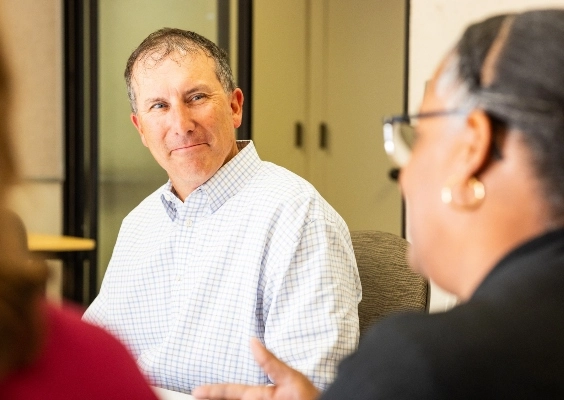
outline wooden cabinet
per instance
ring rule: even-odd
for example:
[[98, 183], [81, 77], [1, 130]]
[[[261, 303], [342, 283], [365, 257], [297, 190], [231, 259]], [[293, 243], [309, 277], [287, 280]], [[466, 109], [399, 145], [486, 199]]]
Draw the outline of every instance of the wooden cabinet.
[[[387, 114], [401, 113], [403, 106], [405, 42], [405, 2], [397, 0], [290, 0], [278, 1], [254, 0], [253, 107], [252, 136], [262, 159], [281, 165], [309, 180], [343, 217], [351, 230], [376, 229], [399, 234], [401, 230], [401, 198], [397, 184], [388, 178], [391, 166], [382, 148], [382, 118]], [[297, 127], [301, 127], [301, 147], [297, 145]]]
[[283, 166], [303, 177], [307, 176], [305, 142], [301, 148], [296, 145], [296, 126], [303, 131], [308, 114], [308, 37], [308, 0], [287, 0], [281, 1], [255, 0], [253, 12], [253, 106], [252, 137], [262, 158]]

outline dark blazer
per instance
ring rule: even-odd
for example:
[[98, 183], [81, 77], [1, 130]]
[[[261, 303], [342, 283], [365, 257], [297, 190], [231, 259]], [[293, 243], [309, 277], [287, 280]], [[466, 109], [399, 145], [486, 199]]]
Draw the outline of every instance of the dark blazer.
[[380, 322], [363, 338], [357, 351], [342, 362], [336, 380], [322, 396], [322, 400], [335, 399], [529, 399], [564, 398], [564, 228], [540, 236], [512, 251], [495, 267], [478, 288], [469, 301], [447, 312], [436, 314], [406, 314], [393, 316]]

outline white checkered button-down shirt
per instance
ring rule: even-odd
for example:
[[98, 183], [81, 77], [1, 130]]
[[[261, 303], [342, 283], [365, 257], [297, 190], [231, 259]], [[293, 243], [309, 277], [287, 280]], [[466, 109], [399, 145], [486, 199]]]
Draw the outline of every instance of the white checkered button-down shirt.
[[309, 183], [283, 168], [260, 160], [252, 142], [238, 143], [242, 151], [182, 202], [171, 192], [170, 182], [149, 196], [125, 218], [99, 295], [84, 315], [84, 319], [104, 327], [117, 336], [130, 348], [140, 367], [154, 385], [177, 391], [191, 392], [195, 386], [208, 383], [235, 382], [250, 384], [272, 383], [256, 364], [249, 348], [250, 337], [257, 336], [281, 359], [308, 376], [318, 387], [323, 388], [334, 379], [338, 362], [356, 348], [359, 334], [357, 308], [361, 295], [361, 286], [348, 230], [343, 220]]

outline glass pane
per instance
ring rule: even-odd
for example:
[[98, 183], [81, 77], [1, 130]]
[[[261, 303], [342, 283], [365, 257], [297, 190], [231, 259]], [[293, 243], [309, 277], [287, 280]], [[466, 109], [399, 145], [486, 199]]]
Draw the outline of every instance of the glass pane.
[[[194, 31], [216, 42], [218, 34], [217, 17], [218, 0], [161, 0], [157, 1], [139, 0], [99, 0], [99, 130], [100, 176], [98, 266], [100, 283], [110, 258], [120, 225], [123, 218], [145, 197], [167, 181], [167, 176], [142, 144], [138, 134], [130, 121], [130, 109], [123, 74], [128, 57], [144, 38], [154, 31], [163, 27], [173, 27]], [[229, 7], [229, 2], [221, 2], [220, 4]]]

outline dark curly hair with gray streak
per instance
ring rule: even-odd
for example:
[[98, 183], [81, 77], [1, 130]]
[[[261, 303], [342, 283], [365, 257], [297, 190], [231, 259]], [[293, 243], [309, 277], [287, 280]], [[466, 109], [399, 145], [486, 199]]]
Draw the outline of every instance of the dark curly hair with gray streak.
[[[532, 165], [554, 217], [562, 220], [564, 214], [564, 9], [547, 9], [514, 14], [499, 15], [469, 26], [455, 47], [454, 52], [458, 62], [457, 79], [459, 85], [465, 86], [466, 94], [462, 102], [468, 101], [475, 107], [481, 108], [491, 117], [494, 127], [510, 128], [512, 132], [519, 132], [532, 157]], [[487, 67], [493, 70], [486, 73]]]

